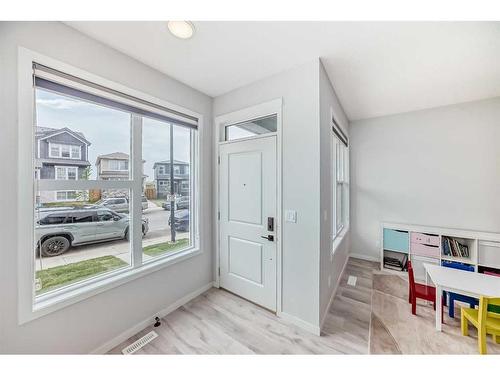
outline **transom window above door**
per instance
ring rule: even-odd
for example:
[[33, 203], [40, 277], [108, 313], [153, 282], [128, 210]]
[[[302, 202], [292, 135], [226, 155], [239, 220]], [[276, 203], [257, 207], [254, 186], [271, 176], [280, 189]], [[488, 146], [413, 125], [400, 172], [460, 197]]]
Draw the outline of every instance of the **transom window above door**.
[[277, 114], [272, 115], [268, 116], [243, 122], [242, 123], [232, 124], [225, 127], [225, 141], [229, 141], [257, 136], [269, 133], [273, 133], [277, 131]]

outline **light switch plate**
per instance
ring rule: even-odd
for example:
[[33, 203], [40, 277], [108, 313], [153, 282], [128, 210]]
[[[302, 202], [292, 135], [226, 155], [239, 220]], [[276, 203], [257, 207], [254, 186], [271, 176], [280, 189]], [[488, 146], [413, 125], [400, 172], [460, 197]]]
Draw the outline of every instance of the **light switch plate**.
[[293, 210], [286, 210], [285, 213], [285, 220], [286, 222], [295, 223], [297, 222], [297, 212]]

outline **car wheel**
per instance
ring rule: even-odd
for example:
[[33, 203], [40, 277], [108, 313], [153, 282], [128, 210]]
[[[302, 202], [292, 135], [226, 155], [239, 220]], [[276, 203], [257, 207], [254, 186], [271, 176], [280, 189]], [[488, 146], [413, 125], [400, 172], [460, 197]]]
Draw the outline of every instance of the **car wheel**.
[[125, 240], [128, 241], [130, 240], [130, 236], [129, 229], [128, 227], [125, 232]]
[[42, 256], [47, 257], [51, 257], [60, 255], [64, 253], [69, 249], [70, 245], [70, 241], [66, 237], [60, 236], [55, 236], [47, 239], [43, 242], [41, 248], [41, 252]]

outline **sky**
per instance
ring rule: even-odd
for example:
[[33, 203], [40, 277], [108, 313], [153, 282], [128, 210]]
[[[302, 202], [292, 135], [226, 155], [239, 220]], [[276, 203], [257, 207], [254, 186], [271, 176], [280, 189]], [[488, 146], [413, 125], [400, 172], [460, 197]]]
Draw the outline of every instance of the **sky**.
[[[130, 113], [124, 112], [43, 90], [37, 88], [36, 95], [37, 126], [56, 128], [66, 128], [83, 133], [86, 139], [90, 142], [88, 160], [91, 164], [92, 171], [91, 179], [96, 179], [96, 170], [95, 163], [98, 155], [120, 152], [130, 154]], [[153, 165], [156, 161], [169, 160], [170, 150], [170, 129], [167, 123], [152, 119], [145, 118], [143, 122], [143, 145], [144, 173], [149, 176], [145, 180], [150, 181], [154, 180]], [[189, 162], [190, 130], [179, 126], [174, 126], [174, 159]]]

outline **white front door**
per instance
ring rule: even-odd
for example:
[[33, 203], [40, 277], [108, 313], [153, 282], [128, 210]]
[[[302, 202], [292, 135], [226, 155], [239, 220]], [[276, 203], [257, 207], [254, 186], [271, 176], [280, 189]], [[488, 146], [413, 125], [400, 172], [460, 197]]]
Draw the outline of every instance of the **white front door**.
[[277, 189], [276, 148], [276, 135], [267, 137], [251, 139], [222, 144], [220, 146], [219, 200], [220, 204], [220, 286], [232, 292], [271, 310], [276, 312], [276, 267], [277, 263], [276, 236]]

